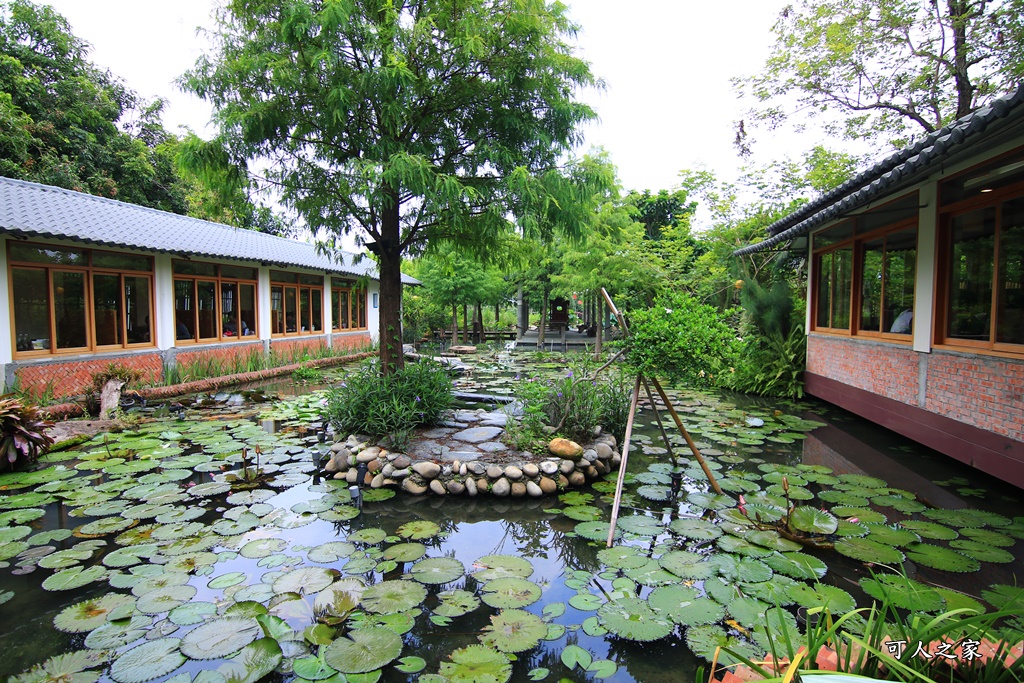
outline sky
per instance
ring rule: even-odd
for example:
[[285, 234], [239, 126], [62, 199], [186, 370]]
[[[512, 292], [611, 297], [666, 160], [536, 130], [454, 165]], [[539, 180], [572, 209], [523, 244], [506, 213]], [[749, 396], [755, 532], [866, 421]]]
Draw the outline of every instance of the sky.
[[[670, 189], [677, 185], [679, 170], [703, 167], [713, 171], [723, 180], [735, 180], [740, 161], [733, 147], [733, 124], [750, 104], [737, 100], [729, 78], [755, 73], [767, 58], [773, 39], [770, 29], [787, 0], [732, 0], [715, 4], [688, 0], [569, 0], [570, 16], [583, 27], [576, 39], [582, 56], [591, 63], [593, 73], [607, 83], [604, 91], [581, 94], [597, 111], [600, 121], [586, 127], [583, 151], [598, 145], [608, 150], [625, 189]], [[48, 0], [36, 0], [52, 6], [69, 20], [74, 34], [92, 45], [91, 60], [124, 80], [129, 87], [148, 99], [159, 97], [169, 101], [162, 120], [171, 132], [184, 125], [207, 139], [215, 132], [208, 124], [211, 109], [203, 100], [181, 92], [173, 82], [210, 48], [210, 40], [197, 32], [198, 27], [212, 28], [215, 0]], [[754, 160], [764, 162], [789, 154], [796, 157], [815, 143], [795, 136], [762, 136], [754, 150]]]

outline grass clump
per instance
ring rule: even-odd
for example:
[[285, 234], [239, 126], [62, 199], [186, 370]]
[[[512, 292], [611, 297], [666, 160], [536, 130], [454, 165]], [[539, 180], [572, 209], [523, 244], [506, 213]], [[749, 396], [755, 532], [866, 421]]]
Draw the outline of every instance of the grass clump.
[[445, 366], [426, 360], [408, 364], [403, 369], [381, 377], [378, 359], [371, 359], [345, 378], [344, 382], [329, 391], [323, 418], [329, 421], [337, 434], [358, 433], [387, 438], [392, 447], [400, 449], [407, 445], [413, 429], [418, 426], [436, 423], [452, 403], [452, 381]]

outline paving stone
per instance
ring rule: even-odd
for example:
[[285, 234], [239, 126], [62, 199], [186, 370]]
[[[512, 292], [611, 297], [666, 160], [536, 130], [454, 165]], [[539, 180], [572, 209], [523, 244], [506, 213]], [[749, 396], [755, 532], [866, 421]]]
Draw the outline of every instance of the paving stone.
[[476, 427], [465, 429], [452, 435], [452, 438], [463, 442], [476, 444], [491, 441], [501, 434], [503, 430], [498, 427]]
[[437, 439], [445, 437], [449, 435], [454, 431], [452, 428], [440, 427], [436, 427], [422, 432], [420, 436], [425, 439]]
[[457, 461], [466, 462], [470, 462], [479, 459], [482, 454], [478, 452], [468, 451], [459, 451], [451, 450], [441, 455], [440, 459], [445, 462], [453, 462]]
[[478, 444], [477, 446], [480, 450], [489, 453], [506, 451], [508, 448], [504, 443], [493, 441], [489, 441]]

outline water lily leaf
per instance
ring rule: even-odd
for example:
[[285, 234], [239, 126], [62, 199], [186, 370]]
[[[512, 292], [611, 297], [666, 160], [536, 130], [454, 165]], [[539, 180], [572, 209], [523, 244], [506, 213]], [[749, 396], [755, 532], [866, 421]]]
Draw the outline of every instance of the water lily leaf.
[[1017, 610], [1018, 612], [1024, 609], [1024, 586], [1014, 586], [1003, 584], [996, 584], [987, 589], [982, 591], [981, 596], [986, 602], [999, 610]]
[[673, 496], [670, 486], [650, 485], [644, 485], [637, 488], [637, 494], [647, 500], [658, 502], [671, 500]]
[[435, 557], [419, 561], [410, 568], [409, 572], [414, 579], [424, 584], [444, 584], [461, 578], [465, 572], [465, 568], [459, 560], [451, 557]]
[[941, 570], [961, 573], [979, 571], [980, 563], [974, 559], [950, 549], [922, 542], [923, 543], [914, 543], [907, 546], [907, 558], [920, 565]]
[[586, 634], [592, 637], [602, 637], [609, 632], [602, 626], [595, 615], [584, 620], [581, 627]]
[[845, 484], [853, 486], [874, 489], [887, 488], [887, 483], [883, 480], [869, 476], [853, 474], [841, 474], [837, 477]]
[[604, 628], [618, 636], [630, 640], [644, 642], [655, 640], [665, 637], [673, 631], [673, 625], [669, 619], [651, 608], [647, 601], [639, 598], [626, 598], [607, 602], [598, 611], [598, 619]]
[[101, 566], [94, 566], [89, 568], [75, 567], [61, 570], [47, 578], [42, 584], [42, 588], [47, 591], [72, 590], [103, 579], [107, 576], [107, 570]]
[[351, 542], [363, 543], [373, 545], [383, 542], [387, 537], [387, 532], [381, 529], [375, 528], [365, 528], [348, 535], [348, 540]]
[[566, 610], [566, 604], [563, 602], [552, 603], [546, 604], [542, 610], [542, 614], [545, 620], [549, 620], [557, 618], [563, 615]]
[[765, 621], [766, 613], [771, 607], [768, 603], [764, 602], [753, 597], [742, 597], [734, 599], [728, 603], [727, 608], [729, 614], [734, 621], [740, 625], [745, 627], [751, 629]]
[[459, 589], [444, 591], [438, 594], [438, 605], [434, 608], [433, 613], [440, 616], [452, 618], [462, 616], [475, 610], [480, 604], [480, 600], [471, 592]]
[[507, 655], [482, 645], [471, 645], [452, 652], [450, 656], [451, 662], [441, 662], [438, 672], [450, 683], [507, 683], [511, 677], [512, 667]]
[[324, 624], [317, 624], [306, 627], [303, 633], [305, 640], [314, 645], [326, 645], [333, 641], [336, 633], [336, 630]]
[[935, 588], [898, 574], [879, 574], [869, 578], [861, 578], [860, 584], [865, 593], [879, 601], [887, 602], [897, 607], [913, 611], [937, 611], [943, 609], [945, 603], [943, 598]]
[[416, 617], [422, 612], [417, 607], [407, 611], [384, 615], [380, 614], [368, 615], [360, 612], [352, 615], [348, 625], [352, 628], [364, 628], [372, 626], [379, 626], [387, 628], [400, 636], [414, 629]]
[[480, 639], [483, 644], [503, 652], [510, 653], [522, 652], [535, 648], [547, 634], [548, 628], [542, 619], [536, 615], [521, 609], [506, 609], [491, 617], [491, 624], [483, 628]]
[[337, 570], [318, 567], [301, 567], [285, 574], [276, 580], [273, 585], [274, 592], [278, 594], [287, 593], [296, 593], [303, 595], [317, 593], [333, 583], [340, 574]]
[[710, 661], [717, 654], [719, 663], [726, 665], [730, 665], [740, 663], [727, 649], [749, 659], [755, 659], [763, 654], [759, 647], [750, 644], [745, 641], [730, 635], [719, 626], [711, 625], [704, 625], [687, 628], [685, 636], [686, 643], [694, 653]]
[[398, 657], [402, 649], [402, 640], [400, 636], [389, 629], [383, 627], [371, 626], [350, 631], [327, 646], [324, 651], [324, 661], [338, 671], [347, 674], [355, 674], [368, 672], [382, 668]]
[[568, 491], [558, 496], [559, 501], [568, 506], [581, 506], [588, 505], [593, 502], [594, 496], [591, 494], [579, 491]]
[[348, 574], [364, 574], [375, 570], [377, 565], [376, 560], [368, 557], [356, 557], [349, 560], [343, 567], [343, 571]]
[[[747, 557], [759, 558], [766, 557], [772, 554], [772, 550], [768, 548], [758, 545], [754, 545], [746, 540], [746, 533], [742, 537], [735, 535], [723, 536], [716, 540], [716, 546], [723, 552], [736, 555], [741, 555]], [[735, 533], [742, 533], [741, 529]]]
[[864, 562], [891, 565], [897, 565], [905, 559], [903, 552], [893, 547], [863, 538], [842, 538], [836, 542], [834, 547], [836, 551], [848, 557]]
[[32, 528], [27, 526], [13, 526], [15, 527], [0, 528], [0, 543], [4, 543], [21, 540], [29, 536], [32, 532]]
[[590, 652], [575, 644], [570, 644], [565, 647], [560, 656], [561, 660], [566, 667], [573, 669], [578, 665], [584, 670], [592, 664], [593, 660]]
[[181, 605], [170, 610], [167, 617], [170, 622], [179, 626], [187, 626], [201, 623], [217, 614], [217, 607], [214, 603], [201, 601], [193, 601]]
[[239, 549], [239, 554], [243, 557], [250, 559], [256, 559], [268, 557], [285, 549], [289, 543], [285, 540], [280, 538], [262, 538], [249, 541]]
[[502, 608], [520, 608], [528, 606], [540, 599], [542, 592], [540, 586], [523, 578], [515, 577], [504, 577], [487, 582], [481, 589], [483, 602], [491, 607]]
[[970, 528], [965, 528], [961, 530], [963, 536], [975, 541], [989, 545], [999, 547], [1012, 547], [1016, 542], [1014, 538], [1006, 534], [986, 529]]
[[758, 560], [750, 558], [739, 558], [735, 556], [718, 554], [712, 557], [709, 562], [717, 567], [719, 572], [723, 577], [745, 583], [758, 583], [769, 580], [773, 573], [770, 567]]
[[423, 544], [414, 542], [397, 544], [387, 547], [383, 552], [383, 557], [396, 562], [414, 562], [424, 556], [426, 552], [426, 548]]
[[604, 601], [600, 596], [585, 592], [574, 595], [568, 599], [568, 604], [578, 611], [595, 611], [602, 605]]
[[907, 529], [892, 527], [878, 523], [864, 523], [869, 531], [868, 539], [877, 542], [892, 546], [905, 546], [911, 543], [920, 541], [920, 537], [914, 532]]
[[315, 613], [325, 613], [337, 617], [344, 617], [354, 610], [359, 604], [367, 585], [360, 580], [352, 577], [346, 577], [337, 581], [318, 593], [315, 598], [313, 608]]
[[669, 531], [677, 535], [690, 539], [702, 541], [715, 539], [722, 535], [722, 531], [720, 527], [711, 522], [702, 519], [694, 518], [680, 518], [672, 521], [669, 525]]
[[229, 495], [226, 500], [230, 505], [252, 505], [265, 502], [277, 495], [274, 491], [263, 489], [257, 489], [250, 491], [236, 492]]
[[144, 614], [157, 614], [169, 611], [191, 600], [198, 591], [194, 586], [186, 585], [171, 585], [149, 591], [141, 595], [136, 604], [138, 611]]
[[790, 517], [790, 524], [795, 528], [810, 534], [825, 535], [833, 533], [836, 529], [838, 523], [835, 517], [829, 513], [810, 506], [799, 506], [792, 511]]
[[825, 584], [818, 584], [812, 587], [805, 584], [796, 584], [787, 591], [797, 604], [807, 608], [821, 607], [834, 615], [840, 615], [852, 611], [856, 608], [856, 602], [850, 594], [839, 588]]
[[436, 523], [426, 520], [416, 520], [402, 525], [397, 529], [397, 534], [403, 538], [414, 540], [422, 540], [436, 536], [440, 531], [440, 527]]
[[569, 506], [562, 509], [562, 514], [567, 517], [574, 520], [584, 522], [591, 522], [599, 520], [604, 514], [601, 509], [593, 506]]
[[697, 507], [709, 510], [722, 510], [735, 507], [737, 503], [736, 499], [724, 494], [698, 493], [694, 493], [687, 496], [687, 502]]
[[615, 674], [618, 668], [617, 664], [610, 660], [596, 660], [585, 670], [589, 673], [593, 673], [594, 677], [599, 679], [609, 677]]
[[618, 526], [623, 532], [648, 537], [657, 536], [665, 531], [664, 525], [657, 519], [643, 515], [632, 515], [622, 517], [617, 521]]
[[133, 642], [146, 635], [147, 629], [151, 626], [153, 621], [150, 617], [142, 615], [134, 615], [130, 617], [109, 622], [92, 631], [85, 639], [85, 644], [87, 648], [102, 650], [118, 648]]
[[598, 559], [606, 566], [622, 569], [626, 569], [644, 566], [650, 559], [634, 546], [615, 546], [610, 548], [604, 548], [598, 552]]
[[[599, 521], [586, 521], [576, 525], [574, 532], [579, 536], [588, 540], [599, 541], [605, 541], [608, 537], [611, 528], [609, 522]], [[623, 532], [617, 526], [613, 536], [613, 540], [618, 539]]]
[[132, 588], [132, 593], [137, 596], [141, 596], [148, 592], [170, 586], [180, 586], [188, 583], [190, 577], [177, 573], [166, 573], [161, 565], [146, 565], [132, 568], [131, 573], [139, 576], [140, 580], [135, 582]]
[[368, 611], [380, 614], [393, 614], [406, 611], [422, 603], [427, 594], [425, 588], [421, 585], [412, 581], [399, 579], [386, 581], [370, 586], [363, 592], [361, 604]]
[[17, 525], [26, 524], [42, 517], [45, 515], [45, 510], [40, 508], [27, 508], [0, 513], [0, 526]]
[[188, 494], [194, 497], [210, 497], [226, 493], [231, 490], [231, 484], [224, 482], [209, 482], [197, 485], [188, 489]]
[[808, 554], [793, 552], [775, 554], [762, 560], [776, 572], [798, 579], [815, 580], [822, 578], [827, 572], [827, 565], [819, 559]]
[[426, 666], [426, 661], [420, 657], [412, 656], [402, 657], [399, 661], [401, 663], [394, 665], [396, 669], [404, 673], [417, 673], [423, 670]]
[[[94, 551], [88, 550], [67, 549], [67, 550], [58, 551], [39, 559], [38, 566], [50, 569], [60, 569], [74, 566], [92, 557]], [[27, 544], [24, 544], [26, 549], [28, 548]]]
[[256, 640], [261, 634], [260, 626], [255, 619], [245, 617], [233, 616], [208, 621], [198, 626], [183, 637], [180, 644], [181, 652], [190, 658], [196, 660], [216, 659], [226, 657]]
[[721, 605], [710, 599], [697, 597], [697, 593], [694, 588], [678, 585], [656, 587], [647, 598], [648, 604], [657, 612], [673, 622], [684, 625], [694, 625], [716, 623], [724, 617], [725, 612]]
[[172, 672], [187, 661], [185, 656], [179, 651], [180, 640], [176, 638], [162, 638], [143, 643], [125, 652], [116, 659], [110, 669], [110, 677], [118, 683], [144, 683]]
[[216, 577], [207, 583], [207, 587], [212, 589], [219, 590], [239, 584], [245, 581], [248, 575], [244, 572], [231, 572]]
[[976, 515], [972, 515], [970, 510], [963, 509], [959, 510], [937, 509], [929, 509], [920, 513], [924, 516], [939, 523], [957, 527], [982, 527], [986, 525], [985, 521]]
[[974, 540], [964, 539], [957, 539], [949, 542], [950, 547], [959, 551], [978, 561], [997, 563], [1008, 563], [1014, 560], [1013, 554], [1002, 548], [996, 547], [986, 543]]
[[534, 571], [532, 564], [523, 557], [509, 555], [487, 555], [476, 560], [473, 564], [474, 568], [483, 568], [473, 574], [474, 578], [485, 583], [498, 578], [513, 577], [528, 578]]
[[348, 557], [355, 551], [355, 547], [352, 543], [343, 541], [333, 541], [316, 546], [308, 551], [307, 557], [310, 561], [320, 563], [332, 563], [344, 558]]
[[244, 647], [238, 655], [218, 668], [218, 672], [223, 675], [225, 679], [234, 683], [255, 683], [275, 670], [281, 662], [283, 655], [280, 645], [273, 638], [262, 638]]
[[527, 675], [531, 681], [540, 681], [545, 679], [550, 675], [550, 670], [546, 668], [542, 667], [537, 667], [529, 671]]
[[118, 607], [135, 603], [133, 597], [117, 593], [110, 593], [99, 597], [81, 602], [66, 608], [56, 615], [53, 621], [55, 627], [61, 631], [71, 633], [82, 633], [91, 631], [104, 625], [112, 611]]

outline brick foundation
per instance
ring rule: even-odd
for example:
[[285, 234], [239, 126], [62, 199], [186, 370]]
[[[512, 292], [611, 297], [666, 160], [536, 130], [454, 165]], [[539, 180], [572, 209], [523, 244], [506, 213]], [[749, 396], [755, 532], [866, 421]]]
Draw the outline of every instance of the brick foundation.
[[154, 383], [161, 380], [163, 373], [163, 359], [158, 351], [128, 355], [99, 355], [85, 359], [69, 360], [48, 360], [44, 362], [28, 362], [15, 368], [14, 372], [21, 389], [37, 397], [50, 392], [57, 398], [81, 395], [92, 385], [93, 375], [106, 369], [109, 365], [114, 364], [137, 370], [143, 374], [141, 383]]
[[918, 354], [908, 347], [900, 345], [819, 335], [809, 335], [807, 342], [807, 372], [832, 379], [906, 404], [918, 405]]
[[254, 342], [236, 343], [228, 345], [219, 345], [215, 347], [198, 347], [187, 350], [178, 350], [175, 356], [177, 365], [183, 373], [187, 374], [188, 368], [198, 363], [202, 363], [214, 359], [219, 362], [228, 365], [235, 363], [239, 359], [244, 358], [254, 353], [263, 354], [263, 344], [259, 341]]

